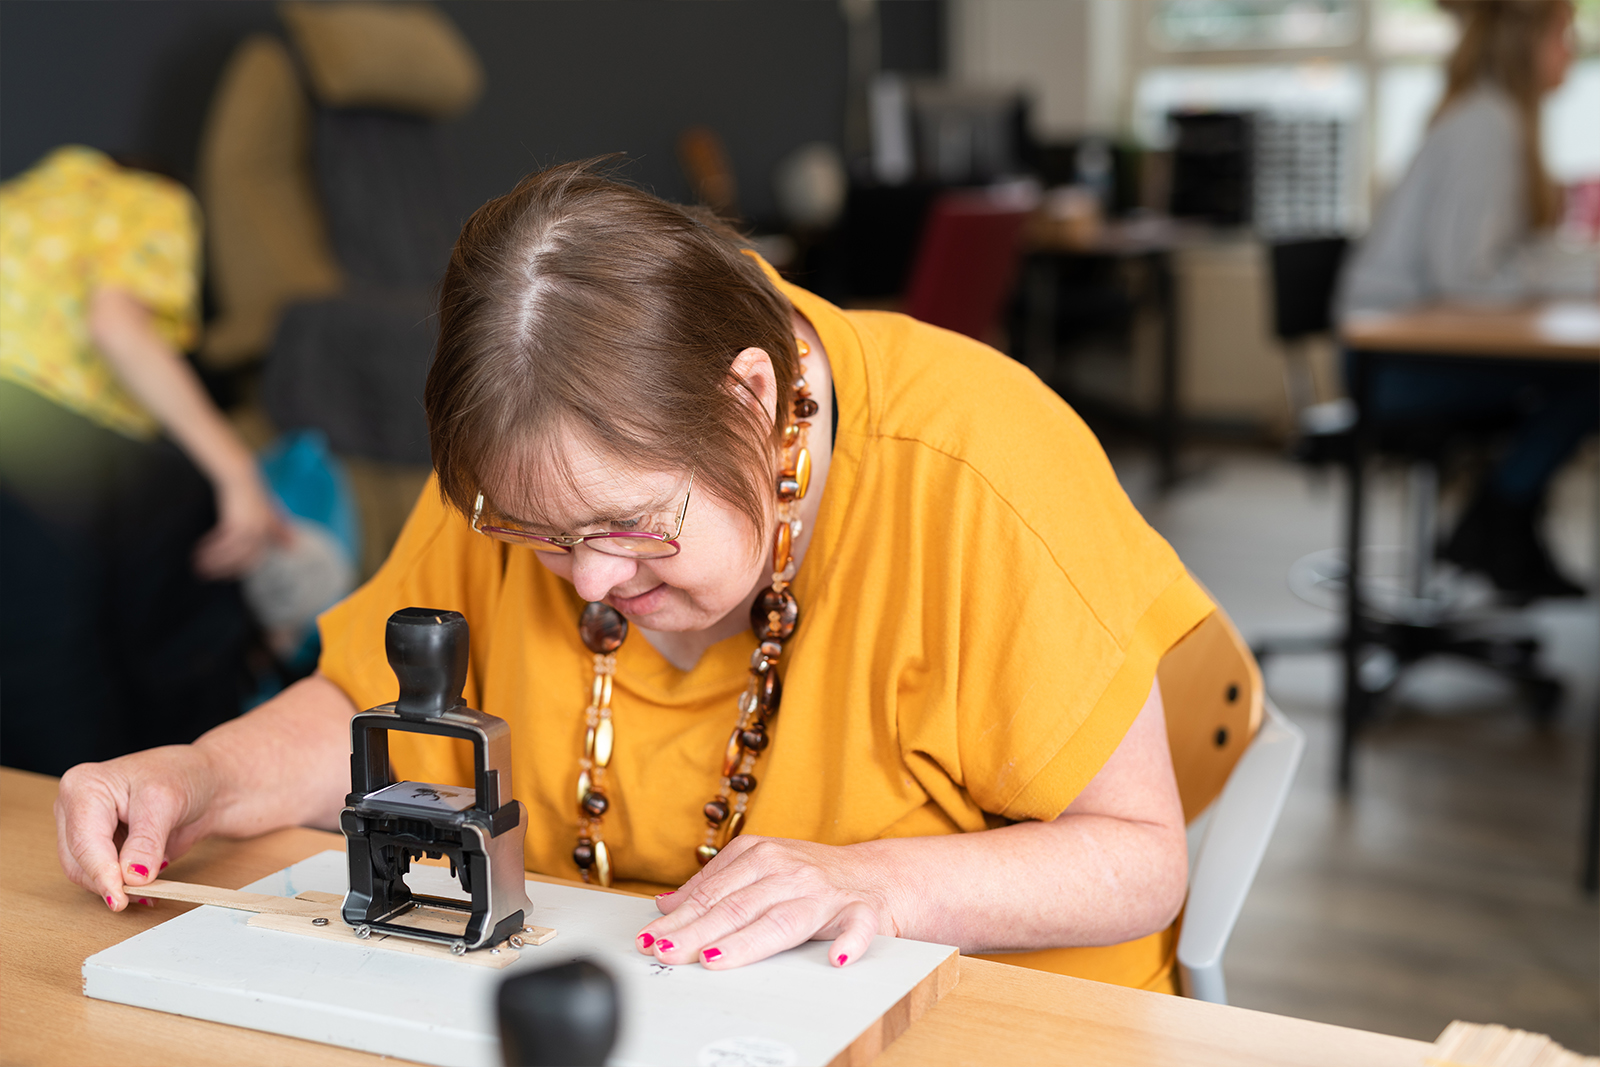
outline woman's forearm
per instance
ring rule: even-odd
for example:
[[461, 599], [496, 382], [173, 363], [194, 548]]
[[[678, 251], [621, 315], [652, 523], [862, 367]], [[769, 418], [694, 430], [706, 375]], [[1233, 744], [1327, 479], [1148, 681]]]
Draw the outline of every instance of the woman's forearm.
[[209, 397], [192, 369], [152, 327], [150, 313], [131, 294], [116, 288], [99, 288], [91, 295], [88, 316], [90, 335], [125, 387], [157, 420], [211, 482], [220, 488], [257, 477], [253, 456]]
[[1162, 929], [1173, 921], [1184, 900], [1187, 866], [1182, 828], [1070, 811], [1053, 822], [1026, 822], [978, 833], [878, 841], [852, 846], [883, 879], [882, 891], [897, 936], [954, 945], [969, 953], [1118, 943]]
[[299, 682], [251, 712], [211, 730], [195, 742], [195, 748], [205, 756], [215, 780], [213, 803], [205, 819], [204, 833], [238, 837], [249, 836], [285, 826], [308, 825], [334, 830], [350, 784], [349, 720], [357, 709], [339, 688], [318, 673]]

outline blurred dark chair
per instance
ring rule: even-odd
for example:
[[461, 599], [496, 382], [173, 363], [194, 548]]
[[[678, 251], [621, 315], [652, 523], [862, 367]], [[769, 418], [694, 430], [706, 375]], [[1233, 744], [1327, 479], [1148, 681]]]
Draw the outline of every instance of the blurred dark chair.
[[1020, 267], [1024, 226], [1036, 207], [1036, 196], [1001, 188], [996, 190], [966, 190], [939, 195], [930, 210], [910, 273], [901, 310], [915, 318], [992, 344], [997, 340], [1002, 312], [1015, 284]]
[[262, 399], [268, 415], [280, 428], [313, 427], [322, 430], [340, 455], [417, 466], [430, 461], [420, 396], [433, 345], [433, 289], [442, 275], [458, 226], [447, 178], [446, 151], [438, 121], [470, 107], [482, 90], [482, 72], [470, 48], [446, 17], [428, 4], [285, 4], [280, 8], [295, 54], [278, 38], [260, 34], [244, 42], [224, 74], [202, 138], [202, 194], [210, 225], [213, 284], [220, 312], [206, 338], [205, 356], [221, 366], [263, 361]]
[[[1538, 639], [1516, 629], [1485, 630], [1481, 612], [1455, 610], [1451, 591], [1440, 583], [1433, 564], [1439, 539], [1437, 508], [1442, 472], [1504, 428], [1503, 421], [1374, 420], [1347, 398], [1317, 404], [1307, 348], [1314, 339], [1333, 332], [1332, 301], [1348, 243], [1342, 236], [1277, 242], [1269, 246], [1274, 332], [1286, 349], [1285, 381], [1295, 425], [1294, 458], [1312, 465], [1356, 463], [1355, 433], [1365, 433], [1371, 450], [1380, 460], [1401, 463], [1406, 469], [1404, 570], [1398, 585], [1381, 591], [1361, 585], [1366, 611], [1361, 646], [1386, 649], [1394, 657], [1392, 671], [1362, 672], [1361, 693], [1346, 696], [1338, 771], [1341, 789], [1351, 785], [1351, 749], [1371, 701], [1389, 690], [1408, 666], [1434, 656], [1450, 656], [1477, 662], [1503, 674], [1519, 686], [1536, 718], [1547, 721], [1559, 704], [1563, 686], [1538, 667]], [[1258, 661], [1273, 655], [1325, 652], [1347, 647], [1349, 633], [1260, 639], [1252, 645]], [[1329, 574], [1330, 585], [1342, 584], [1343, 576]]]

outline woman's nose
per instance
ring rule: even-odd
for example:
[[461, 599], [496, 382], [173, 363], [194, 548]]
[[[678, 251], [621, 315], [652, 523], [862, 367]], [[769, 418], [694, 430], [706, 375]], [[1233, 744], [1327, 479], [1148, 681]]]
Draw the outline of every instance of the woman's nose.
[[597, 601], [602, 599], [614, 589], [629, 581], [638, 571], [639, 563], [635, 560], [609, 555], [595, 550], [583, 543], [574, 548], [571, 558], [571, 579], [576, 591], [585, 601]]

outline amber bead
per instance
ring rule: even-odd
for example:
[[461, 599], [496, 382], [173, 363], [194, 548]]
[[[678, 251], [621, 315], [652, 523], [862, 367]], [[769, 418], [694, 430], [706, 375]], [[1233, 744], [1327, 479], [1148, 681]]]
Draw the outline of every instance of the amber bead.
[[733, 773], [742, 758], [743, 751], [739, 743], [740, 728], [735, 727], [730, 736], [725, 747], [725, 754], [721, 773], [725, 777]]
[[812, 468], [811, 456], [808, 449], [802, 447], [797, 454], [794, 472], [794, 477], [798, 485], [797, 498], [803, 499], [808, 491]]
[[775, 570], [781, 571], [790, 560], [792, 549], [792, 531], [789, 522], [780, 522], [777, 528], [774, 541], [773, 565]]
[[601, 792], [592, 790], [583, 797], [582, 806], [587, 813], [597, 818], [605, 814], [609, 806], [608, 798]]
[[726, 796], [719, 795], [704, 806], [703, 811], [707, 821], [713, 825], [721, 825], [728, 816], [730, 810]]
[[760, 594], [752, 605], [750, 617], [753, 631], [759, 640], [785, 640], [792, 634], [799, 620], [799, 606], [793, 595], [786, 590], [780, 591], [769, 588]]
[[696, 858], [702, 866], [708, 863], [717, 855], [719, 851], [716, 847], [708, 845], [699, 845], [696, 850]]
[[735, 812], [724, 831], [724, 837], [723, 846], [742, 832], [746, 812]]
[[819, 405], [815, 400], [808, 397], [801, 397], [794, 401], [793, 408], [795, 416], [800, 419], [808, 419], [818, 413]]
[[811, 350], [808, 342], [796, 336], [795, 340], [798, 356], [802, 359], [810, 355]]
[[754, 775], [748, 774], [736, 774], [729, 777], [728, 782], [729, 788], [735, 792], [750, 793], [756, 788], [757, 781]]
[[585, 646], [594, 654], [607, 654], [613, 652], [623, 644], [628, 632], [628, 623], [621, 613], [601, 602], [589, 602], [580, 616], [579, 632]]
[[778, 671], [770, 670], [764, 674], [756, 695], [757, 705], [764, 720], [777, 714], [780, 708], [783, 689], [782, 681]]
[[792, 446], [798, 438], [800, 431], [800, 423], [791, 423], [784, 427], [782, 438], [782, 447], [787, 448]]
[[741, 732], [740, 739], [742, 747], [748, 751], [759, 753], [767, 747], [770, 740], [762, 725], [758, 724]]
[[587, 839], [581, 839], [573, 851], [572, 856], [575, 864], [582, 869], [587, 869], [593, 865], [595, 858], [595, 850], [592, 842]]

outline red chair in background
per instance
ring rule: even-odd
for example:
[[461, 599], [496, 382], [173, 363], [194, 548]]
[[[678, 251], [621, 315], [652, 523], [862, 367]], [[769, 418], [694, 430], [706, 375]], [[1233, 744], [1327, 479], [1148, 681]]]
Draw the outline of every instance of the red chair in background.
[[1002, 311], [1016, 281], [1020, 264], [1024, 226], [1036, 206], [1037, 194], [1032, 190], [1006, 189], [949, 192], [940, 196], [930, 210], [913, 265], [901, 310], [917, 319], [988, 342], [997, 338]]

